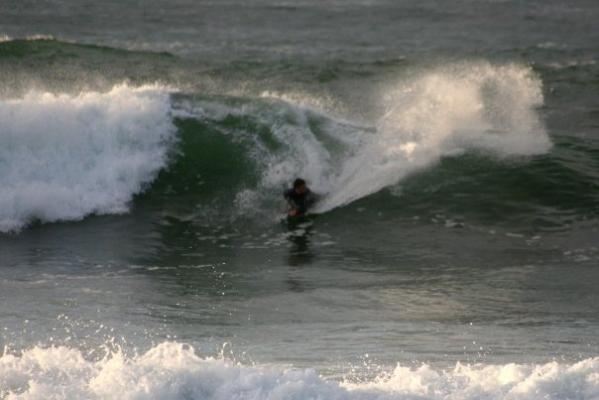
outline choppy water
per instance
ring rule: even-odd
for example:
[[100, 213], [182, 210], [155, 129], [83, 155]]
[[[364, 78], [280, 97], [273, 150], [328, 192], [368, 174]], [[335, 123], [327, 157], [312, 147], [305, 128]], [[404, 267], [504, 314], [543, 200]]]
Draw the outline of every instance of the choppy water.
[[[163, 2], [57, 1], [0, 3], [0, 221], [0, 345], [0, 398], [320, 399], [465, 398], [590, 399], [599, 396], [598, 332], [599, 72], [599, 8], [594, 1], [460, 1], [449, 4], [437, 1]], [[316, 216], [293, 224], [282, 221], [282, 190], [297, 174], [306, 178], [314, 190], [325, 195]]]

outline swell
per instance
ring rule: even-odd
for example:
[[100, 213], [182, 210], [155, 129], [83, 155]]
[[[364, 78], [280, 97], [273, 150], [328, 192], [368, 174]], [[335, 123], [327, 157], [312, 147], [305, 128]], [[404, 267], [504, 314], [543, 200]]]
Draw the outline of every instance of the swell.
[[43, 92], [76, 94], [87, 91], [109, 91], [116, 85], [127, 83], [133, 86], [160, 83], [164, 85], [176, 82], [183, 61], [167, 53], [154, 53], [128, 50], [88, 44], [65, 42], [49, 37], [38, 36], [24, 39], [8, 39], [0, 42], [0, 67], [3, 73], [3, 78], [0, 84], [0, 96], [5, 97], [22, 97], [33, 90]]

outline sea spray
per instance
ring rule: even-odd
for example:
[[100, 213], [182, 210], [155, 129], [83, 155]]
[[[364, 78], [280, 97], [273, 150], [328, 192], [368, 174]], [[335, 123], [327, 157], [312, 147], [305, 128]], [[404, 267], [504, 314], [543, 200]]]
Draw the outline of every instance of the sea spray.
[[412, 172], [435, 164], [444, 156], [455, 155], [467, 150], [482, 151], [499, 157], [541, 154], [549, 150], [551, 143], [535, 110], [543, 102], [541, 82], [528, 67], [516, 65], [496, 66], [486, 62], [453, 65], [425, 72], [395, 85], [383, 96], [384, 115], [376, 124], [376, 133], [370, 136], [352, 156], [346, 159], [331, 183], [331, 194], [319, 207], [319, 211], [325, 211], [343, 205], [394, 184]]

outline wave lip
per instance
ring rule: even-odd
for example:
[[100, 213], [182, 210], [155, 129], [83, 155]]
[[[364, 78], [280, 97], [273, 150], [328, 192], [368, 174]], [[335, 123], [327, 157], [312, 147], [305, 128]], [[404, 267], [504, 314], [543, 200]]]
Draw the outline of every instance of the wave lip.
[[457, 364], [453, 369], [437, 370], [426, 364], [416, 368], [398, 366], [390, 373], [366, 382], [356, 383], [332, 381], [318, 375], [314, 370], [282, 369], [275, 366], [245, 366], [225, 360], [199, 357], [191, 346], [174, 342], [163, 342], [141, 355], [128, 357], [118, 352], [95, 361], [87, 360], [78, 349], [67, 347], [34, 347], [18, 355], [5, 353], [0, 359], [0, 396], [9, 399], [79, 399], [168, 399], [237, 400], [312, 399], [342, 400], [445, 399], [545, 399], [596, 399], [599, 394], [599, 358], [591, 358], [572, 364], [553, 362], [538, 365], [524, 364], [487, 365], [483, 364], [467, 365]]
[[21, 98], [0, 100], [0, 119], [3, 128], [0, 134], [0, 187], [0, 232], [18, 231], [33, 220], [49, 222], [81, 219], [90, 214], [121, 213], [127, 211], [129, 202], [134, 194], [140, 192], [145, 184], [151, 182], [158, 170], [166, 164], [167, 149], [176, 132], [170, 116], [170, 103], [168, 91], [157, 86], [130, 87], [126, 85], [117, 85], [107, 92], [85, 92], [78, 95], [58, 94], [32, 91]]

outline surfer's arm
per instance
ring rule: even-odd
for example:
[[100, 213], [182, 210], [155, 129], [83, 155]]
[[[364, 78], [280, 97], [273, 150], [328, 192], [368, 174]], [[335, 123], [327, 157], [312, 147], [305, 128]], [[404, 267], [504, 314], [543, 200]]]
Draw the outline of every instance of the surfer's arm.
[[293, 214], [293, 215], [297, 214], [298, 210], [298, 206], [293, 199], [289, 190], [286, 190], [283, 194], [288, 206], [288, 211], [290, 215]]
[[309, 208], [319, 201], [320, 197], [319, 195], [311, 191], [307, 194], [305, 202], [306, 208]]

